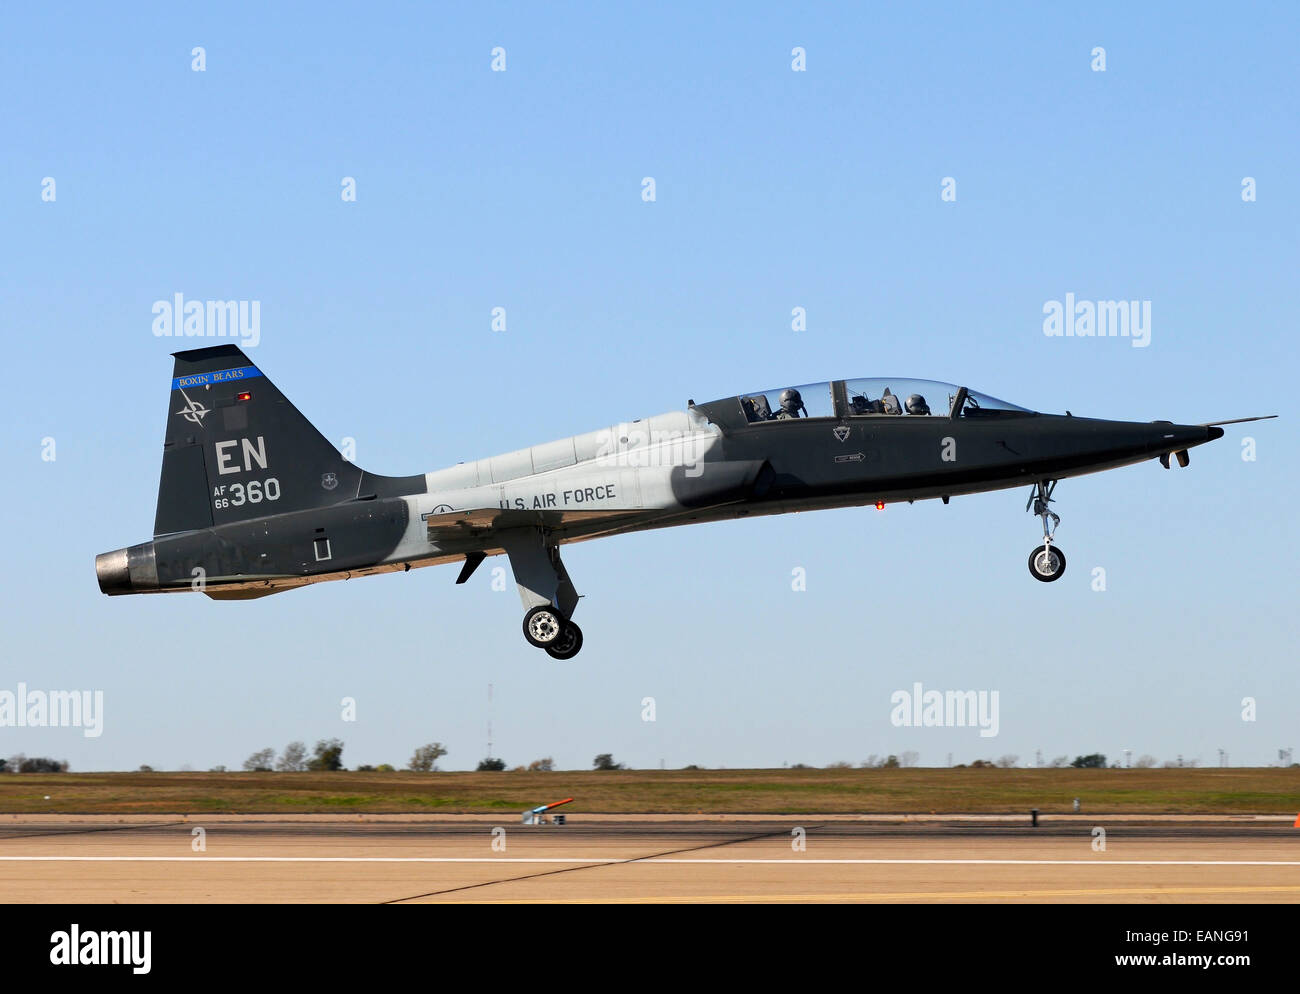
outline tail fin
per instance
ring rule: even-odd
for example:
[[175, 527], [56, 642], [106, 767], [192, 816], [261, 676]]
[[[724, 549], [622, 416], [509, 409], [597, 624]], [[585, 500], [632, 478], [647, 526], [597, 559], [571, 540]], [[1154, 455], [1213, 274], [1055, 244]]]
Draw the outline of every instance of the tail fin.
[[334, 504], [370, 494], [391, 495], [424, 491], [424, 477], [396, 478], [374, 476], [349, 463], [237, 347], [225, 345], [175, 353], [154, 536]]

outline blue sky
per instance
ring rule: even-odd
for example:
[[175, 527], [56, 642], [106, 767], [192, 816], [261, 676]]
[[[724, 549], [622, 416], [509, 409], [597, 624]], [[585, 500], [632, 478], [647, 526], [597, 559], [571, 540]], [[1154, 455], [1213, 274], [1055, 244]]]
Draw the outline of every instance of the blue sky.
[[[0, 56], [0, 218], [8, 247], [0, 274], [9, 374], [0, 423], [10, 468], [0, 498], [7, 539], [0, 688], [103, 689], [104, 735], [90, 740], [75, 729], [0, 729], [0, 754], [57, 755], [77, 769], [237, 765], [256, 748], [339, 736], [347, 763], [405, 763], [417, 744], [443, 741], [446, 768], [473, 768], [488, 746], [512, 765], [545, 756], [579, 769], [601, 751], [636, 766], [821, 764], [913, 749], [924, 764], [1100, 752], [1264, 765], [1296, 743], [1296, 440], [1297, 106], [1295, 6], [1097, 5], [1079, 13], [1031, 5], [787, 9], [779, 5], [523, 6], [414, 6], [10, 11]], [[899, 375], [955, 381], [1037, 410], [1140, 420], [1198, 421], [1277, 412], [1281, 420], [1232, 428], [1181, 471], [1146, 465], [1063, 483], [1057, 494], [1070, 572], [1056, 585], [1034, 583], [1024, 565], [1039, 532], [1019, 492], [671, 530], [571, 547], [565, 559], [582, 594], [583, 654], [558, 664], [522, 642], [516, 594], [491, 591], [491, 570], [456, 588], [454, 566], [324, 586], [239, 605], [186, 596], [106, 599], [94, 584], [93, 555], [150, 538], [173, 341], [152, 335], [152, 303], [173, 296], [261, 301], [261, 342], [249, 355], [330, 439], [356, 438], [356, 462], [378, 473], [415, 473], [747, 390], [840, 377]], [[1001, 733], [893, 727], [889, 696], [919, 681], [927, 688], [999, 690]], [[1043, 336], [1043, 305], [1066, 297], [1152, 301], [1152, 344]], [[791, 331], [791, 308], [806, 307], [807, 331]], [[341, 721], [341, 698], [357, 699], [357, 721]], [[342, 177], [356, 178], [356, 203], [341, 200]], [[507, 331], [490, 330], [492, 308], [506, 308]], [[1257, 720], [1242, 721], [1242, 698], [1257, 699]], [[641, 721], [643, 697], [656, 698], [656, 721]], [[490, 71], [495, 46], [506, 49], [506, 72]], [[790, 70], [794, 47], [806, 49], [806, 72]]]

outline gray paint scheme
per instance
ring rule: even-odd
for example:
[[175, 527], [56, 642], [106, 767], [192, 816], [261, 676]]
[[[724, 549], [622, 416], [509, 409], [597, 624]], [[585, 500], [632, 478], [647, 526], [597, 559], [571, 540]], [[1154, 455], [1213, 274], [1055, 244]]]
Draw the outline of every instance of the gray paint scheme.
[[569, 619], [579, 598], [558, 554], [561, 545], [627, 532], [748, 516], [943, 497], [1035, 484], [1175, 455], [1224, 434], [1217, 426], [1127, 422], [1048, 415], [1016, 409], [964, 407], [967, 390], [953, 387], [947, 415], [855, 413], [843, 380], [830, 383], [823, 416], [754, 421], [744, 394], [417, 476], [389, 477], [368, 473], [346, 461], [237, 347], [229, 345], [177, 353], [169, 402], [154, 540], [96, 557], [100, 588], [107, 594], [200, 590], [217, 599], [248, 599], [311, 583], [463, 560], [462, 583], [485, 556], [508, 555], [525, 609], [552, 605]]

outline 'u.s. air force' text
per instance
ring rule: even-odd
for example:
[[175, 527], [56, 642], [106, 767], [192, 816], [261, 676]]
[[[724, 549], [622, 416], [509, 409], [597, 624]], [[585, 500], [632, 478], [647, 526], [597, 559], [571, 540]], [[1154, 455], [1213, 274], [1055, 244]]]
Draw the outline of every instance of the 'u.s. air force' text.
[[504, 509], [541, 509], [561, 507], [568, 507], [616, 498], [615, 484], [608, 483], [603, 485], [534, 495], [529, 503], [528, 498], [522, 497], [500, 501], [500, 507]]

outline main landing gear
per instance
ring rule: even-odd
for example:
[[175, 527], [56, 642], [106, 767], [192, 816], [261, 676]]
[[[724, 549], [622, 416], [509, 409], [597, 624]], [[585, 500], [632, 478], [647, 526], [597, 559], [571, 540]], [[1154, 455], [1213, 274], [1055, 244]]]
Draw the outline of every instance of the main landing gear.
[[583, 639], [581, 629], [574, 623], [564, 618], [557, 608], [548, 604], [531, 608], [525, 616], [523, 623], [524, 636], [529, 643], [544, 650], [554, 659], [570, 659], [581, 650]]
[[543, 527], [513, 529], [502, 533], [502, 544], [510, 560], [519, 594], [526, 612], [523, 621], [523, 635], [530, 645], [543, 649], [553, 658], [563, 660], [576, 656], [583, 644], [582, 630], [570, 620], [579, 598], [560, 557], [558, 545], [552, 542], [550, 532]]
[[[1053, 493], [1058, 481], [1038, 481], [1026, 504], [1026, 511], [1030, 510], [1041, 518], [1044, 536], [1043, 545], [1035, 548], [1031, 553], [1028, 560], [1029, 571], [1034, 578], [1043, 582], [1053, 582], [1062, 576], [1066, 567], [1065, 554], [1054, 543], [1054, 532], [1060, 521], [1060, 517], [1049, 509]], [[1048, 522], [1049, 517], [1051, 521], [1050, 528]]]

